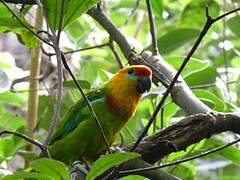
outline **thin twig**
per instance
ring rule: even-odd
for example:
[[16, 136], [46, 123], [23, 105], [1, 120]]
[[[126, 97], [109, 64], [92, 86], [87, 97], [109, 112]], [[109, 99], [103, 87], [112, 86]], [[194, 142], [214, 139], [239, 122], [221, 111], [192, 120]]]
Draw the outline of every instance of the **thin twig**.
[[124, 67], [118, 54], [116, 51], [113, 41], [110, 39], [109, 44], [109, 46], [113, 53], [120, 68], [121, 69]]
[[[196, 144], [194, 144], [188, 152], [182, 157], [181, 156], [181, 160], [184, 159], [191, 154], [198, 144], [197, 142]], [[170, 170], [168, 171], [170, 172], [168, 173], [173, 174], [174, 170], [176, 169], [179, 164], [177, 164]], [[159, 164], [161, 164], [160, 161]]]
[[22, 134], [18, 132], [8, 131], [9, 130], [5, 130], [0, 132], [0, 136], [4, 134], [11, 134], [19, 137], [38, 147], [43, 151], [45, 151], [44, 147], [42, 143], [32, 138], [27, 136], [27, 135]]
[[[102, 44], [93, 46], [79, 49], [68, 51], [64, 52], [63, 51], [64, 55], [78, 52], [92, 49], [97, 48], [99, 48], [104, 47], [109, 45], [109, 43], [104, 43]], [[48, 53], [44, 50], [43, 46], [42, 49], [45, 55], [46, 54], [48, 56], [53, 56], [57, 54], [55, 53]]]
[[155, 30], [153, 16], [151, 5], [151, 1], [150, 0], [146, 0], [147, 8], [148, 12], [148, 16], [150, 25], [150, 30], [152, 38], [152, 42], [153, 50], [152, 48], [153, 55], [158, 55], [158, 49], [157, 40], [155, 34]]
[[238, 9], [235, 9], [224, 14], [213, 19], [211, 19], [215, 22], [225, 17], [226, 16], [227, 16], [238, 11], [240, 11], [240, 8], [236, 8]]
[[163, 129], [164, 127], [164, 107], [162, 107], [161, 110], [161, 127], [159, 128]]
[[134, 7], [131, 12], [128, 16], [126, 20], [123, 24], [123, 26], [127, 25], [130, 19], [135, 12], [139, 6], [140, 2], [140, 0], [137, 0]]
[[129, 174], [127, 175], [134, 173], [145, 172], [143, 171], [153, 170], [166, 167], [179, 164], [192, 160], [202, 157], [203, 157], [216, 152], [226, 148], [230, 146], [239, 142], [240, 142], [240, 138], [238, 139], [237, 139], [229, 143], [227, 143], [227, 144], [211, 150], [207, 151], [191, 157], [185, 158], [181, 160], [176, 161], [164, 164], [157, 166], [145, 168], [131, 170], [121, 171], [119, 173], [121, 176], [125, 174]]
[[[193, 86], [190, 87], [190, 89], [202, 89], [212, 87], [214, 87], [218, 85], [215, 83], [208, 83], [210, 84], [205, 84]], [[236, 80], [231, 80], [233, 81], [229, 81], [224, 84], [229, 84], [227, 85], [237, 83], [239, 82]]]

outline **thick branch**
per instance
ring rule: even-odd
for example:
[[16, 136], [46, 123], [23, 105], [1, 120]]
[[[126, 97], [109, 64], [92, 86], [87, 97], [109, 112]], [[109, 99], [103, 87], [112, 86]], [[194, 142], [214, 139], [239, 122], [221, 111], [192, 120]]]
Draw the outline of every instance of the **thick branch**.
[[[173, 152], [184, 150], [189, 146], [200, 141], [205, 138], [208, 138], [214, 134], [215, 134], [227, 131], [231, 131], [235, 133], [240, 134], [240, 126], [239, 128], [240, 120], [240, 114], [228, 113], [202, 113], [200, 114], [192, 115], [154, 134], [143, 139], [143, 140], [138, 146], [135, 151], [141, 154], [143, 159], [147, 162], [153, 163], [158, 161], [165, 156]], [[132, 145], [131, 145], [124, 149], [124, 150], [128, 151]]]

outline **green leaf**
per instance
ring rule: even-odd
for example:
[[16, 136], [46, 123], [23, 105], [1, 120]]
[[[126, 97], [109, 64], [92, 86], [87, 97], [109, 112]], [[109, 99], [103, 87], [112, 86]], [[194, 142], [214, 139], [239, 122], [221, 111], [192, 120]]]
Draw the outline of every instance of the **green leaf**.
[[[28, 47], [29, 48], [35, 48], [37, 44], [37, 38], [22, 25], [17, 19], [12, 17], [12, 15], [6, 7], [1, 3], [0, 6], [0, 15], [1, 13], [0, 20], [0, 32], [3, 32], [8, 31], [13, 32], [18, 35], [20, 35], [19, 37], [22, 43]], [[20, 18], [23, 23], [25, 24], [34, 31], [34, 29], [24, 18]], [[14, 8], [13, 11], [15, 11]]]
[[46, 96], [42, 95], [44, 96], [39, 96], [39, 106], [38, 121], [39, 119], [38, 123], [38, 127], [44, 128], [46, 130], [48, 129], [51, 121], [52, 116], [54, 111], [54, 107], [55, 99], [50, 96]]
[[213, 0], [191, 0], [184, 9], [180, 18], [180, 22], [179, 23], [180, 27], [188, 27], [200, 29], [203, 27], [206, 21], [205, 9], [207, 4], [209, 9], [209, 13], [212, 17], [216, 17], [219, 13], [220, 8], [217, 2]]
[[154, 14], [158, 17], [162, 17], [162, 13], [164, 9], [163, 0], [152, 0], [151, 2]]
[[7, 92], [0, 93], [0, 101], [7, 102], [9, 104], [20, 106], [25, 104], [25, 100], [15, 93], [9, 92], [11, 91], [5, 91]]
[[38, 158], [40, 157], [35, 153], [29, 151], [23, 150], [19, 150], [18, 149], [17, 154], [22, 156], [25, 160], [32, 161], [37, 159]]
[[64, 13], [62, 25], [61, 29], [62, 29], [72, 22], [92, 7], [98, 2], [100, 1], [98, 0], [52, 0], [43, 0], [42, 2], [44, 11], [46, 14], [48, 20], [53, 29], [56, 30], [60, 28], [60, 16], [62, 7], [62, 3], [66, 3], [64, 5], [63, 15]]
[[98, 77], [104, 82], [108, 81], [112, 76], [113, 78], [113, 74], [109, 72], [104, 70], [100, 70], [99, 72], [98, 70]]
[[126, 161], [140, 156], [140, 155], [136, 153], [129, 152], [127, 153], [116, 153], [103, 156], [98, 159], [93, 165], [93, 166], [87, 175], [86, 180], [92, 180], [98, 176], [111, 167], [117, 165]]
[[185, 80], [189, 86], [201, 85], [205, 84], [214, 83], [216, 82], [216, 78], [218, 75], [218, 74], [216, 70], [216, 69], [210, 66], [206, 68], [201, 71], [192, 73], [190, 76], [185, 77]]
[[0, 179], [1, 180], [17, 180], [25, 178], [29, 179], [29, 178], [33, 179], [42, 180], [52, 180], [54, 179], [50, 176], [45, 174], [42, 174], [34, 172], [16, 172], [15, 174], [6, 176], [1, 178]]
[[183, 179], [186, 180], [193, 180], [196, 178], [194, 178], [196, 175], [196, 171], [195, 167], [192, 163], [188, 162], [187, 163], [183, 163], [176, 166], [176, 168], [174, 172]]
[[2, 114], [0, 114], [0, 128], [5, 129], [12, 131], [16, 131], [17, 130], [21, 127], [25, 126], [26, 124], [26, 119], [25, 119], [22, 117], [16, 114], [15, 113], [15, 112], [8, 111]]
[[[232, 161], [234, 163], [239, 166], [240, 164], [240, 149], [237, 148], [233, 146], [229, 146], [229, 147], [223, 149], [219, 151], [215, 152], [215, 156], [216, 154], [221, 156]], [[215, 139], [207, 139], [209, 140], [205, 141], [205, 145], [204, 146], [209, 148], [210, 149], [216, 148], [224, 145], [225, 143], [219, 140]]]
[[158, 38], [158, 46], [160, 53], [166, 53], [174, 50], [181, 47], [185, 44], [189, 42], [198, 37], [200, 31], [195, 29], [186, 28], [184, 29], [177, 29], [170, 32]]
[[6, 136], [8, 137], [1, 138], [0, 141], [0, 156], [3, 157], [9, 157], [13, 155], [14, 151], [13, 147], [14, 147], [13, 141], [11, 136]]
[[68, 174], [68, 171], [65, 165], [61, 162], [54, 160], [46, 158], [42, 158], [35, 161], [31, 164], [31, 167], [36, 171], [41, 172], [39, 173], [47, 175], [51, 177], [53, 178], [51, 179], [58, 180], [62, 180], [62, 179], [66, 180], [70, 180], [70, 178]]
[[[195, 58], [191, 58], [190, 60], [185, 67], [181, 75], [184, 77], [191, 75], [193, 73], [204, 70], [206, 68], [209, 66], [209, 62], [203, 61], [200, 60]], [[181, 56], [166, 56], [168, 57], [164, 57], [164, 61], [165, 60], [170, 64], [176, 69], [180, 69], [179, 68], [184, 60], [185, 57]]]
[[26, 46], [31, 49], [36, 47], [38, 43], [38, 41], [36, 37], [29, 31], [25, 29], [23, 29], [20, 33], [20, 38], [22, 39], [20, 39], [22, 43]]
[[91, 27], [88, 21], [85, 21], [85, 19], [81, 17], [80, 17], [75, 21], [74, 21], [66, 27], [64, 32], [66, 32], [70, 40], [71, 40], [77, 44], [75, 45], [79, 45], [82, 48], [84, 48], [84, 46], [83, 42], [85, 42], [85, 39], [88, 35], [89, 31]]
[[235, 16], [228, 20], [227, 23], [227, 24], [230, 29], [236, 36], [240, 37], [239, 25], [240, 23], [240, 16], [238, 15], [239, 16]]
[[240, 62], [239, 64], [240, 60], [240, 56], [235, 56], [231, 61], [231, 65], [235, 68], [240, 68]]
[[224, 102], [219, 98], [212, 93], [206, 90], [193, 90], [193, 92], [197, 97], [201, 98], [208, 99], [214, 103], [214, 105], [213, 109], [217, 111], [225, 111], [225, 109], [226, 107]]

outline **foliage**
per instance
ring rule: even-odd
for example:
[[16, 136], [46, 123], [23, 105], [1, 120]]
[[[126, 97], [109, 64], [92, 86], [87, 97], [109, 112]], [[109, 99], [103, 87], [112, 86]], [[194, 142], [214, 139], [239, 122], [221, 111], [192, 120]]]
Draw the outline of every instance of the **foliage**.
[[[234, 14], [225, 18], [225, 24], [221, 21], [215, 24], [209, 31], [200, 46], [183, 71], [182, 76], [190, 87], [208, 85], [210, 87], [193, 90], [194, 94], [215, 111], [230, 112], [238, 111], [240, 104], [239, 92], [240, 88], [238, 83], [240, 71], [239, 55], [240, 47], [239, 15]], [[198, 0], [184, 0], [180, 1], [166, 0], [152, 0], [153, 12], [155, 16], [155, 22], [159, 49], [162, 56], [169, 64], [178, 69], [201, 31], [205, 21], [205, 3], [209, 6], [210, 14], [214, 17], [230, 9], [235, 5], [240, 6], [240, 1], [230, 1], [223, 5], [223, 1], [209, 0], [204, 1]], [[10, 91], [10, 85], [13, 80], [24, 76], [28, 73], [17, 67], [10, 53], [0, 52], [0, 129], [26, 133], [26, 118], [25, 114], [28, 92], [23, 82], [16, 92]], [[18, 158], [28, 158], [20, 151], [25, 148], [27, 143], [21, 139], [12, 136], [2, 136], [0, 140], [0, 170], [1, 180], [25, 178], [46, 179], [70, 179], [67, 169], [63, 163], [47, 159], [37, 159], [30, 166], [34, 171], [30, 173], [30, 169], [20, 170], [24, 166], [20, 163], [12, 164]], [[59, 42], [65, 51], [88, 47], [108, 42], [108, 34], [93, 20], [83, 13], [99, 1], [95, 0], [81, 1], [67, 0], [64, 9], [66, 13], [63, 19], [63, 24], [65, 39]], [[166, 168], [166, 170], [186, 180], [199, 179], [239, 179], [240, 150], [236, 147], [229, 147], [223, 150], [201, 159], [195, 160], [172, 167]], [[131, 45], [138, 53], [145, 49], [151, 49], [151, 44], [147, 12], [144, 1], [139, 1], [139, 6], [134, 14], [130, 16], [136, 2], [131, 0], [122, 0], [112, 1], [104, 1], [103, 10], [115, 25], [127, 36]], [[98, 86], [109, 79], [111, 73], [115, 73], [119, 68], [111, 49], [107, 46], [86, 51], [77, 52], [69, 56], [76, 76], [85, 91]], [[162, 95], [161, 87], [153, 87], [153, 91], [144, 97], [134, 117], [122, 131], [123, 140], [119, 137], [115, 143], [126, 145], [136, 140], [139, 134], [148, 121]], [[56, 85], [49, 76], [45, 80], [47, 87], [41, 84], [41, 89], [51, 89], [49, 90], [39, 91], [40, 95], [37, 134], [37, 139], [41, 141], [45, 138], [45, 133], [49, 127], [56, 100], [53, 94], [56, 90]], [[171, 154], [161, 161], [169, 162], [191, 156], [220, 146], [233, 138], [231, 133], [224, 133], [202, 141], [187, 148], [187, 150]], [[17, 34], [22, 43], [29, 48], [34, 48], [36, 39], [10, 14], [4, 6], [0, 3], [0, 32], [9, 32]], [[159, 114], [154, 125], [148, 133], [150, 134], [159, 130], [161, 126], [165, 127], [181, 119], [185, 114], [169, 97], [164, 105], [163, 125]], [[135, 157], [135, 154], [115, 154], [104, 156], [96, 161], [87, 177], [91, 180], [108, 168]], [[60, 115], [64, 114], [71, 104], [81, 97], [79, 91], [75, 89], [73, 81], [67, 75], [64, 84], [64, 95]], [[59, 28], [59, 14], [61, 7], [61, 1], [53, 0], [44, 0], [43, 6], [51, 27], [55, 30]], [[20, 17], [30, 28], [34, 30], [24, 13], [31, 14], [31, 5], [25, 12], [20, 13]], [[123, 64], [127, 63], [117, 45], [116, 50]], [[123, 177], [127, 180], [142, 179], [138, 176]], [[231, 84], [226, 84], [226, 81], [237, 81]], [[15, 12], [19, 12], [13, 8]]]
[[126, 161], [140, 156], [140, 155], [136, 153], [129, 152], [127, 153], [117, 153], [111, 154], [101, 157], [97, 160], [94, 162], [93, 166], [87, 175], [86, 180], [92, 180], [94, 179], [102, 173], [107, 170], [111, 167], [118, 165]]

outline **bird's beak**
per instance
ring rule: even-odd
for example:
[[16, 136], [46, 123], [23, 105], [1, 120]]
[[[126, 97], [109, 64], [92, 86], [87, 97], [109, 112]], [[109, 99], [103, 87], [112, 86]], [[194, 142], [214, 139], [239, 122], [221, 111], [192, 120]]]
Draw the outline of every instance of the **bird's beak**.
[[138, 92], [141, 93], [148, 92], [150, 90], [151, 86], [151, 78], [148, 76], [144, 76], [140, 77], [137, 81], [137, 87], [136, 87]]

